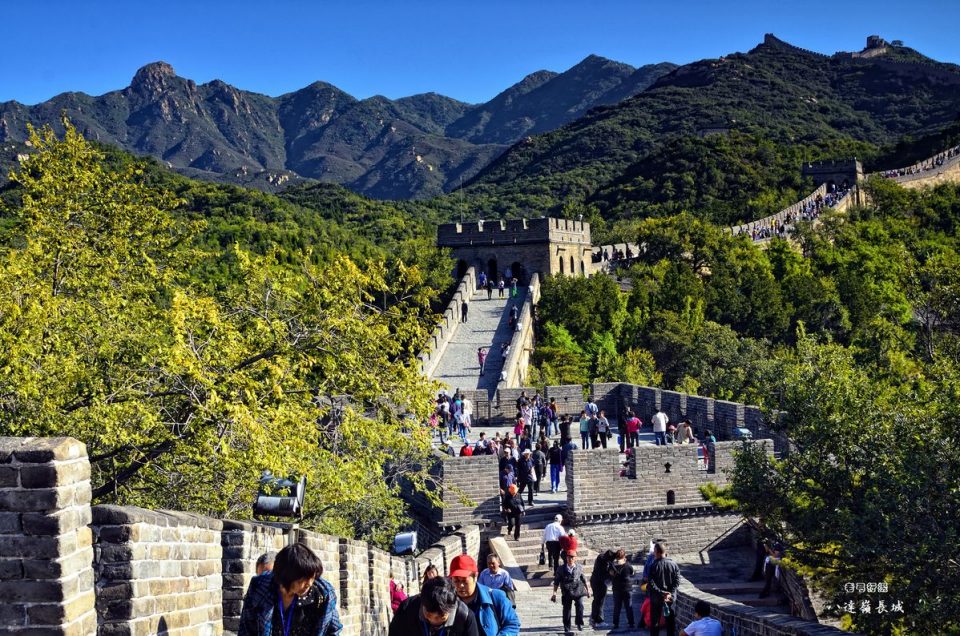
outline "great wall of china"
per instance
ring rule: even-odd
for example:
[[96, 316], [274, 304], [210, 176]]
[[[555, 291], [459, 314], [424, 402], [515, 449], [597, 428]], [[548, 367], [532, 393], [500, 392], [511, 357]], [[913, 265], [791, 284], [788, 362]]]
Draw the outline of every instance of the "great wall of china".
[[[216, 519], [180, 512], [91, 505], [90, 465], [84, 444], [69, 438], [0, 438], [0, 635], [235, 634], [243, 593], [252, 577], [257, 556], [293, 541], [304, 542], [319, 554], [325, 566], [324, 578], [334, 584], [345, 635], [386, 635], [389, 621], [389, 581], [392, 577], [414, 591], [425, 565], [436, 564], [443, 572], [454, 555], [497, 552], [520, 580], [537, 570], [529, 546], [510, 546], [502, 539], [496, 459], [489, 457], [449, 457], [437, 453], [433, 470], [441, 487], [442, 508], [430, 507], [423, 498], [413, 500], [428, 548], [415, 556], [399, 557], [362, 542], [277, 525]], [[580, 530], [587, 547], [620, 544], [626, 536], [632, 557], [640, 556], [646, 540], [655, 535], [670, 540], [679, 554], [697, 555], [708, 564], [711, 555], [747, 546], [754, 540], [748, 520], [716, 510], [703, 499], [698, 486], [708, 483], [724, 485], [736, 442], [719, 441], [711, 468], [706, 471], [694, 447], [644, 445], [624, 464], [617, 450], [573, 451], [567, 461], [563, 499], [544, 507], [547, 515], [556, 510]], [[476, 418], [486, 426], [506, 422], [521, 391], [542, 391], [545, 398], [556, 398], [562, 413], [577, 414], [584, 400], [584, 386], [523, 387], [532, 344], [533, 310], [539, 294], [539, 274], [561, 273], [580, 275], [594, 272], [588, 224], [554, 219], [498, 222], [493, 238], [481, 224], [474, 233], [448, 228], [440, 233], [471, 254], [475, 264], [465, 262], [459, 285], [421, 362], [432, 377], [458, 334], [460, 302], [476, 300], [476, 266], [487, 267], [506, 248], [505, 262], [530, 263], [522, 297], [517, 299], [521, 328], [505, 333], [511, 349], [502, 365], [504, 382], [492, 390], [475, 387], [464, 392], [474, 400]], [[770, 415], [753, 406], [621, 383], [589, 386], [599, 405], [613, 415], [629, 407], [646, 419], [659, 408], [673, 419], [690, 418], [696, 427], [711, 427], [722, 441], [743, 427], [768, 445], [769, 452], [789, 453], [789, 441], [776, 433]], [[684, 579], [677, 605], [679, 625], [691, 621], [696, 599], [712, 602], [717, 617], [740, 636], [821, 635], [847, 633], [816, 622], [818, 606], [799, 577], [785, 570], [781, 587], [788, 604], [786, 615], [736, 600], [733, 587]], [[905, 168], [893, 178], [907, 188], [960, 180], [960, 148], [952, 148], [939, 164], [936, 157]], [[792, 216], [827, 187], [823, 185], [802, 201], [765, 219], [730, 230], [735, 233]], [[552, 633], [551, 618], [527, 608], [524, 633]], [[521, 602], [528, 608], [541, 607], [546, 598], [533, 579], [522, 587]], [[541, 518], [527, 522], [534, 544]], [[535, 249], [537, 265], [524, 257]], [[492, 313], [506, 314], [506, 301]], [[694, 577], [699, 573], [692, 565], [684, 574]]]

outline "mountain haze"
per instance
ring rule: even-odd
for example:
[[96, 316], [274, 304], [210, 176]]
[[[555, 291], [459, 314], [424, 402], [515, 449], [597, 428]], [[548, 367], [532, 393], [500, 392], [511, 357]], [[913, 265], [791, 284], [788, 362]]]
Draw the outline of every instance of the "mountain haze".
[[129, 87], [94, 97], [81, 93], [65, 93], [32, 107], [13, 102], [0, 103], [0, 142], [24, 141], [27, 124], [58, 126], [62, 112], [89, 138], [136, 153], [149, 155], [190, 176], [274, 189], [304, 178], [341, 184], [357, 192], [380, 199], [424, 198], [442, 193], [473, 177], [510, 145], [527, 135], [547, 131], [572, 121], [594, 106], [608, 104], [641, 90], [674, 67], [668, 63], [635, 68], [592, 55], [564, 73], [541, 71], [530, 75], [485, 104], [471, 105], [432, 92], [393, 100], [378, 95], [361, 101], [332, 85], [320, 81], [277, 98], [242, 90], [218, 80], [202, 84], [178, 76], [169, 64], [157, 61], [138, 70]]

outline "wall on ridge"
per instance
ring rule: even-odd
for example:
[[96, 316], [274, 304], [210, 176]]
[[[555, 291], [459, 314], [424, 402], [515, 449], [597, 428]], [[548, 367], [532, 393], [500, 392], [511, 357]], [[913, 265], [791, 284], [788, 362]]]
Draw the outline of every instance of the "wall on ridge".
[[760, 407], [660, 389], [623, 383], [597, 383], [592, 386], [592, 392], [595, 396], [599, 407], [614, 415], [619, 420], [625, 409], [630, 408], [642, 419], [648, 431], [653, 414], [661, 407], [672, 423], [678, 423], [689, 418], [696, 432], [711, 430], [718, 440], [733, 439], [735, 428], [749, 429], [755, 439], [767, 438], [773, 440], [774, 450], [779, 453], [788, 452], [789, 440], [783, 435], [771, 430], [769, 418], [779, 417], [776, 413], [768, 417]]
[[446, 347], [453, 338], [460, 323], [460, 307], [463, 300], [469, 301], [477, 287], [475, 268], [469, 267], [460, 281], [423, 351], [418, 357], [422, 373], [428, 377], [432, 376], [438, 362]]
[[[260, 523], [224, 521], [187, 513], [115, 506], [90, 506], [90, 468], [84, 445], [74, 439], [0, 438], [0, 633], [60, 634], [77, 636], [162, 633], [179, 636], [233, 634], [237, 628], [243, 595], [253, 575], [255, 562], [262, 552], [280, 550], [290, 539], [284, 529]], [[389, 582], [392, 577], [413, 593], [419, 590], [419, 575], [432, 562], [445, 572], [452, 557], [466, 552], [479, 557], [480, 528], [466, 524], [415, 557], [398, 557], [362, 542], [302, 530], [295, 537], [318, 553], [324, 566], [323, 577], [335, 587], [345, 636], [386, 636], [389, 622]]]

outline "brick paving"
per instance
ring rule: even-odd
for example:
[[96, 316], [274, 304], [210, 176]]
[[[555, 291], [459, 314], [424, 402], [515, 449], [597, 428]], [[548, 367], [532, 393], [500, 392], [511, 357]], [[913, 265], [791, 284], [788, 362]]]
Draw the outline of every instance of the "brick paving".
[[[521, 288], [517, 298], [498, 298], [498, 290], [494, 290], [492, 299], [488, 300], [486, 290], [475, 292], [469, 303], [468, 322], [459, 324], [453, 338], [444, 351], [433, 374], [433, 378], [444, 383], [452, 391], [458, 389], [486, 389], [491, 395], [496, 390], [504, 360], [500, 354], [501, 343], [509, 342], [513, 334], [509, 326], [509, 308], [514, 305], [522, 305], [526, 295], [526, 288]], [[483, 377], [479, 376], [479, 367], [476, 350], [481, 346], [490, 348]], [[510, 293], [506, 289], [505, 296]]]

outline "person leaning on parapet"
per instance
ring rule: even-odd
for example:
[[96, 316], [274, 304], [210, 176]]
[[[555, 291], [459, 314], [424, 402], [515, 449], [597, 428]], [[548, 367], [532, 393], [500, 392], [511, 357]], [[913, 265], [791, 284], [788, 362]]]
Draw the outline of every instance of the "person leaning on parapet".
[[256, 575], [258, 576], [265, 572], [273, 570], [273, 566], [276, 556], [276, 552], [266, 552], [259, 557], [256, 562]]
[[613, 551], [607, 550], [596, 557], [593, 569], [590, 578], [590, 585], [593, 596], [590, 620], [596, 625], [600, 625], [604, 623], [603, 610], [604, 601], [607, 594], [607, 584], [609, 580], [608, 568], [613, 559], [614, 555]]
[[476, 617], [458, 597], [453, 582], [446, 577], [435, 577], [425, 582], [419, 594], [409, 598], [400, 604], [389, 626], [389, 636], [407, 636], [424, 634], [428, 636], [480, 636]]
[[458, 595], [476, 617], [480, 632], [486, 636], [518, 636], [521, 626], [520, 621], [509, 600], [501, 590], [493, 590], [484, 585], [477, 583], [478, 571], [476, 562], [469, 555], [463, 554], [452, 559], [450, 563], [450, 576], [453, 580]]
[[666, 432], [669, 419], [667, 415], [661, 409], [656, 412], [652, 419], [653, 431], [654, 432], [656, 445], [666, 445]]
[[691, 623], [684, 629], [680, 631], [680, 636], [722, 636], [723, 632], [722, 626], [720, 622], [710, 616], [711, 612], [711, 607], [709, 603], [700, 599], [695, 605], [694, 612], [695, 621]]
[[335, 636], [340, 634], [343, 627], [339, 620], [336, 594], [332, 585], [321, 578], [323, 567], [319, 558], [306, 546], [299, 542], [282, 549], [276, 556], [273, 569], [253, 578], [244, 599], [241, 613], [238, 636], [272, 636], [277, 633], [301, 636]]

